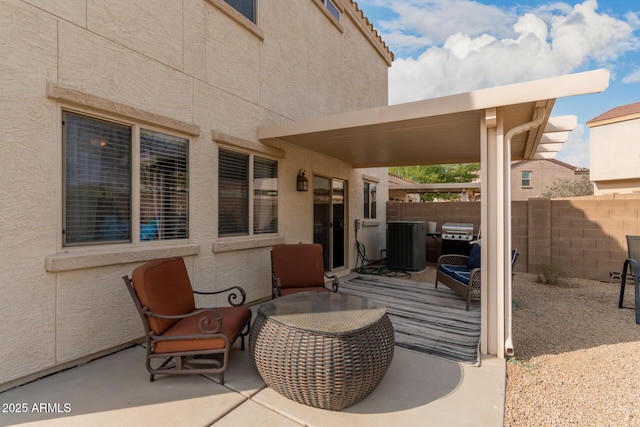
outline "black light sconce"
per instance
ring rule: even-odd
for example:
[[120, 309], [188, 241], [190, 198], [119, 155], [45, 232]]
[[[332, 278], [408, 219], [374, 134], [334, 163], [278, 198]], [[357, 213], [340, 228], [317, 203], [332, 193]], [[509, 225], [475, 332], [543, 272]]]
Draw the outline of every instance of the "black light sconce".
[[297, 179], [297, 191], [308, 191], [308, 187], [309, 183], [307, 178], [306, 178], [304, 169], [301, 169], [298, 174]]

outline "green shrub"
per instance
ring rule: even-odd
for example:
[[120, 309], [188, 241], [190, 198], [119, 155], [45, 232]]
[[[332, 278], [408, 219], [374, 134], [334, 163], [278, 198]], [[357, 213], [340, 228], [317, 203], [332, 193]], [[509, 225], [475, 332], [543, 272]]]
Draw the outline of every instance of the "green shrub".
[[576, 287], [572, 281], [569, 277], [566, 272], [562, 267], [555, 265], [544, 265], [539, 268], [537, 275], [536, 282], [538, 283], [561, 287]]

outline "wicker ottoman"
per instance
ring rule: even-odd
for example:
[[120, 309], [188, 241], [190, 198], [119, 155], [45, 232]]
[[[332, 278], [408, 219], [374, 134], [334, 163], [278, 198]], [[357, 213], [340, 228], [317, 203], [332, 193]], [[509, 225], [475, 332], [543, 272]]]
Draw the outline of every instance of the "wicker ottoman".
[[394, 330], [383, 306], [359, 297], [337, 293], [321, 292], [303, 292], [275, 299], [262, 306], [252, 327], [249, 342], [250, 357], [260, 375], [268, 386], [290, 399], [308, 405], [324, 409], [339, 410], [358, 402], [374, 390], [385, 374], [392, 360], [394, 352]]

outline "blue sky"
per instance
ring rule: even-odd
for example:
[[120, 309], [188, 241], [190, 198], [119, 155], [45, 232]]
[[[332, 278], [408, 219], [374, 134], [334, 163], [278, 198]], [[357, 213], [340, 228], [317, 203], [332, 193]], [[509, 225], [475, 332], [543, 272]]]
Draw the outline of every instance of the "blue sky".
[[576, 166], [589, 167], [587, 121], [614, 107], [640, 101], [640, 1], [608, 0], [557, 1], [549, 0], [480, 0], [357, 0], [358, 4], [395, 54], [395, 60], [389, 71], [389, 103], [393, 104], [437, 97], [479, 89], [602, 68], [608, 69], [611, 74], [609, 88], [601, 94], [559, 99], [552, 112], [553, 116], [572, 114], [578, 116], [578, 125], [556, 158]]

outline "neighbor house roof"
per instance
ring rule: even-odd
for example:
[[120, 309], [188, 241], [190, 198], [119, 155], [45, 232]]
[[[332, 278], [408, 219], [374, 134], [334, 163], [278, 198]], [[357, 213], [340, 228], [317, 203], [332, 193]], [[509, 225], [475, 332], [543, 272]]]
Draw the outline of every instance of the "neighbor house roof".
[[[572, 170], [577, 173], [584, 172], [586, 171], [588, 174], [589, 170], [590, 169], [586, 168], [580, 167], [569, 164], [556, 159], [539, 159], [542, 160], [547, 161]], [[526, 160], [522, 160], [524, 161], [517, 161], [512, 164], [514, 166], [522, 162], [526, 162]]]
[[629, 104], [616, 107], [588, 121], [587, 124], [589, 127], [593, 127], [606, 124], [628, 120], [636, 119], [640, 118], [640, 101], [635, 103]]
[[444, 193], [451, 192], [455, 193], [467, 190], [475, 190], [480, 191], [481, 187], [481, 182], [451, 183], [408, 183], [404, 184], [400, 183], [393, 183], [389, 182], [389, 190], [402, 190], [411, 191], [419, 193]]
[[389, 183], [400, 184], [417, 184], [417, 182], [408, 178], [405, 178], [399, 175], [394, 174], [390, 172], [388, 173], [389, 179]]

